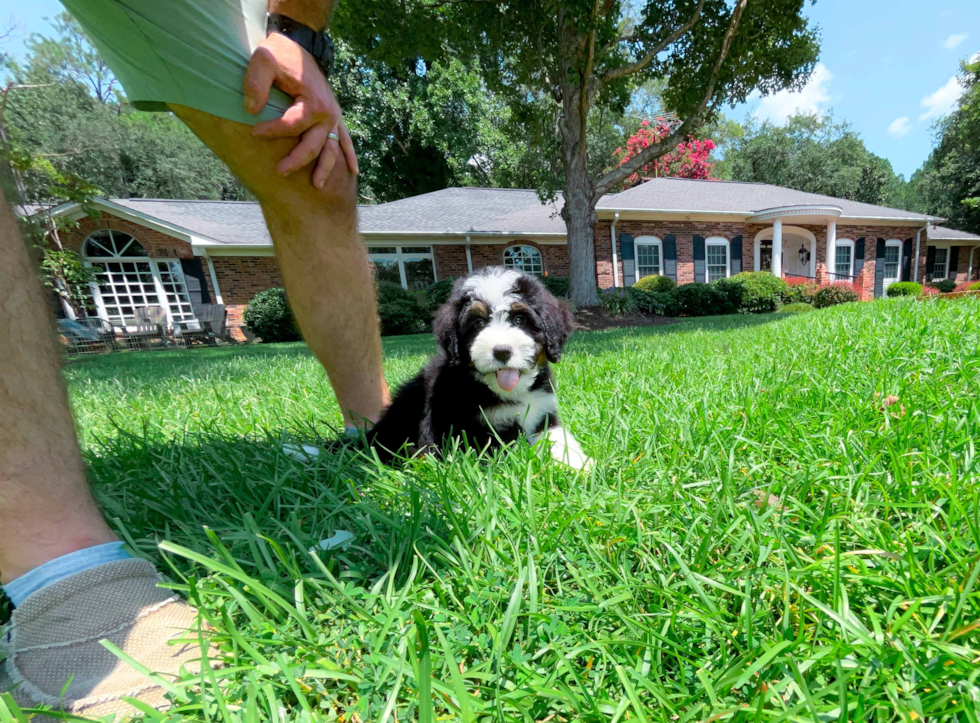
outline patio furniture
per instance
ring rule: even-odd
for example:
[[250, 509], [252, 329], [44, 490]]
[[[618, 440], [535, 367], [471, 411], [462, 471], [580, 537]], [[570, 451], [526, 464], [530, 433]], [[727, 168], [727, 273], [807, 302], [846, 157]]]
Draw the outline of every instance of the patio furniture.
[[176, 340], [180, 340], [186, 347], [198, 342], [212, 346], [216, 346], [218, 341], [229, 341], [226, 323], [226, 317], [225, 304], [207, 304], [199, 307], [195, 310], [198, 319], [192, 320], [175, 322], [174, 336]]
[[93, 318], [71, 319], [60, 319], [57, 323], [58, 332], [66, 341], [69, 354], [87, 354], [113, 351], [119, 348], [115, 336], [115, 331], [110, 323], [100, 318], [94, 317]]
[[129, 349], [150, 349], [154, 347], [164, 348], [168, 345], [166, 312], [162, 306], [144, 306], [135, 308], [135, 318], [126, 322], [124, 334]]

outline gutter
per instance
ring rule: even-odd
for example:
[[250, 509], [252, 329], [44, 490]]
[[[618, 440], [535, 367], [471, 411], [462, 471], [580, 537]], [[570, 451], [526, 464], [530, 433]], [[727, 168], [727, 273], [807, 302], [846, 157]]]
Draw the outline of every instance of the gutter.
[[616, 238], [616, 226], [620, 216], [620, 214], [617, 210], [614, 215], [614, 219], [611, 228], [611, 237], [612, 263], [614, 287], [619, 287], [618, 270], [618, 264]]

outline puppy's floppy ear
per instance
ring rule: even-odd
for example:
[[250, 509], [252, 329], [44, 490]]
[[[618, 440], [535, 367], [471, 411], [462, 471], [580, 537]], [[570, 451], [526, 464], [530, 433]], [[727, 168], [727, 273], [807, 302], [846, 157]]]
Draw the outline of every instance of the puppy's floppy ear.
[[545, 353], [550, 362], [557, 363], [560, 359], [564, 346], [573, 330], [574, 319], [567, 305], [554, 297], [538, 279], [526, 275], [521, 280], [523, 288], [519, 289], [538, 316], [544, 340]]
[[436, 312], [433, 319], [433, 333], [438, 343], [445, 353], [451, 364], [456, 365], [460, 364], [459, 337], [459, 316], [466, 298], [461, 289], [461, 283], [457, 281], [449, 298]]

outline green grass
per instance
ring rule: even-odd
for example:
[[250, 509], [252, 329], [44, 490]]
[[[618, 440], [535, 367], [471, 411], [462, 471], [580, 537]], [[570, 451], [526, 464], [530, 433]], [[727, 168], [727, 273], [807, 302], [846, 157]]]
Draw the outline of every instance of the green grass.
[[[301, 345], [109, 356], [73, 364], [66, 373], [91, 476], [107, 514], [125, 537], [175, 578], [214, 625], [224, 667], [176, 685], [177, 708], [154, 719], [173, 721], [305, 721], [313, 718], [373, 721], [701, 721], [976, 720], [980, 695], [980, 511], [975, 444], [980, 438], [980, 299], [953, 302], [897, 300], [848, 305], [808, 314], [707, 319], [648, 329], [577, 334], [557, 371], [563, 417], [598, 463], [593, 473], [580, 477], [522, 444], [485, 459], [463, 450], [394, 470], [349, 456], [302, 464], [281, 455], [282, 442], [315, 438], [340, 420], [319, 368]], [[425, 337], [386, 339], [387, 369], [393, 383], [414, 373], [432, 348]], [[338, 529], [354, 533], [352, 545], [314, 557], [305, 551]]]

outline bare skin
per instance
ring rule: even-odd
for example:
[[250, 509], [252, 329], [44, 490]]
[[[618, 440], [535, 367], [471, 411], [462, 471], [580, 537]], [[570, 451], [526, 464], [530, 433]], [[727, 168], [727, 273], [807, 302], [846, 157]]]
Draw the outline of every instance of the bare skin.
[[115, 541], [115, 537], [102, 518], [89, 493], [64, 385], [60, 376], [60, 357], [51, 324], [51, 311], [37, 278], [35, 267], [18, 232], [9, 204], [0, 194], [0, 256], [6, 260], [0, 266], [0, 353], [0, 582], [5, 583], [54, 558], [90, 546]]

